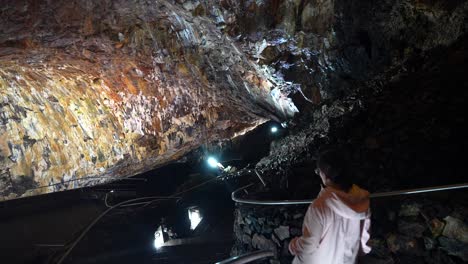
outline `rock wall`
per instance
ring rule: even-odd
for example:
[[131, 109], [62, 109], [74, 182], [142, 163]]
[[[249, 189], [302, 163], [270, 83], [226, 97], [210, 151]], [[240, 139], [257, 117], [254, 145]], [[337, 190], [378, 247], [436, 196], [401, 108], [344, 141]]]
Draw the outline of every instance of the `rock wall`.
[[[447, 1], [391, 0], [385, 1], [307, 0], [221, 1], [220, 7], [208, 0], [204, 1], [192, 1], [206, 7], [207, 12], [218, 18], [224, 31], [232, 36], [236, 36], [246, 53], [257, 59], [259, 63], [284, 76], [286, 80], [299, 84], [305, 96], [316, 104], [324, 100], [337, 98], [359, 89], [360, 82], [374, 77], [394, 67], [399, 67], [411, 57], [424, 55], [427, 51], [440, 46], [448, 46], [466, 33], [466, 16], [468, 12], [468, 2], [456, 0]], [[296, 102], [303, 107], [309, 106], [299, 95]]]
[[276, 207], [278, 206], [259, 207], [251, 206], [238, 206], [234, 212], [235, 218], [234, 231], [236, 239], [235, 244], [231, 252], [233, 256], [257, 250], [270, 250], [274, 251], [276, 257], [266, 263], [291, 263], [292, 257], [288, 251], [288, 244], [293, 237], [302, 235], [302, 223], [304, 215], [308, 206]]
[[[372, 215], [371, 238], [368, 244], [372, 247], [371, 254], [359, 258], [359, 263], [371, 264], [386, 263], [468, 263], [468, 207], [463, 192], [456, 192], [450, 195], [442, 194], [423, 196], [417, 196], [410, 198], [377, 199], [372, 201]], [[235, 230], [236, 241], [230, 255], [237, 255], [258, 250], [271, 250], [275, 252], [275, 258], [258, 263], [291, 263], [292, 257], [288, 250], [288, 244], [293, 237], [300, 236], [302, 232], [302, 221], [308, 206], [293, 206], [283, 207], [279, 206], [259, 207], [240, 205], [235, 211]]]
[[[300, 85], [300, 91], [293, 99], [303, 113], [288, 124], [286, 136], [271, 143], [270, 154], [254, 166], [267, 182], [267, 187], [259, 186], [259, 193], [282, 193], [274, 199], [311, 199], [318, 188], [319, 179], [313, 173], [318, 152], [325, 147], [340, 145], [349, 152], [355, 174], [355, 182], [373, 192], [466, 182], [464, 163], [468, 162], [464, 154], [468, 143], [464, 114], [467, 110], [466, 48], [467, 42], [466, 25], [467, 1], [241, 1], [232, 11], [247, 24], [253, 20], [257, 26], [228, 28], [241, 36], [244, 46], [251, 49], [250, 54], [262, 64], [286, 79]], [[463, 251], [454, 245], [465, 245], [461, 240], [453, 241], [453, 237], [432, 233], [429, 222], [436, 218], [439, 222], [450, 225], [450, 216], [456, 218], [456, 222], [466, 227], [466, 218], [457, 207], [466, 208], [466, 194], [444, 203], [454, 205], [446, 212], [437, 206], [445, 204], [437, 199], [428, 198], [425, 202], [425, 210], [438, 212], [427, 219], [425, 211], [407, 218], [399, 214], [402, 201], [386, 201], [374, 208], [372, 242], [375, 249], [367, 261], [371, 263], [464, 263]], [[243, 228], [235, 228], [238, 243], [233, 253], [241, 253], [262, 247], [275, 249], [283, 263], [290, 263], [283, 242], [278, 245], [275, 233], [262, 231], [287, 226], [296, 228], [298, 223], [293, 219], [280, 219], [277, 225], [257, 226], [259, 222], [273, 221], [281, 215], [293, 215], [300, 212], [293, 208], [278, 208], [262, 214], [257, 208], [238, 206], [243, 219], [237, 218]], [[266, 18], [272, 7], [276, 15]], [[389, 222], [388, 214], [391, 210], [394, 215]], [[254, 174], [250, 174], [252, 181], [257, 181]], [[245, 232], [245, 225], [252, 233]], [[379, 250], [387, 252], [380, 256]]]
[[297, 110], [287, 96], [286, 88], [291, 85], [258, 67], [244, 55], [230, 37], [222, 34], [212, 19], [192, 13], [170, 1], [23, 1], [2, 1], [0, 27], [0, 199], [8, 199], [98, 184], [120, 177], [128, 177], [174, 160], [204, 143], [239, 135], [270, 119], [281, 121], [291, 117]]
[[[351, 156], [359, 172], [360, 183], [372, 191], [385, 189], [398, 184], [402, 187], [420, 186], [419, 179], [425, 178], [426, 184], [442, 184], [463, 179], [463, 167], [455, 165], [466, 161], [459, 154], [466, 145], [461, 126], [466, 106], [461, 102], [467, 97], [464, 73], [467, 65], [462, 62], [466, 56], [466, 17], [468, 13], [468, 3], [464, 1], [341, 1], [223, 1], [218, 11], [210, 14], [225, 22], [219, 25], [228, 34], [236, 36], [245, 53], [265, 68], [291, 82], [298, 92], [293, 95], [294, 102], [303, 113], [289, 124], [286, 137], [272, 143], [270, 154], [257, 164], [256, 168], [265, 174], [272, 185], [284, 188], [294, 181], [303, 183], [306, 172], [313, 169], [317, 151], [327, 145], [341, 144], [351, 149]], [[445, 168], [450, 168], [449, 177], [439, 177]], [[210, 1], [197, 1], [200, 6], [209, 6]]]
[[466, 180], [463, 166], [467, 161], [464, 151], [467, 145], [464, 113], [468, 110], [465, 101], [468, 97], [465, 74], [467, 53], [463, 50], [467, 43], [466, 38], [458, 41], [446, 49], [441, 48], [429, 53], [424, 60], [416, 60], [405, 64], [405, 72], [396, 74], [391, 72], [388, 77], [372, 81], [364, 85], [360, 91], [342, 99], [326, 102], [308, 113], [303, 115], [290, 126], [288, 135], [272, 143], [269, 156], [262, 159], [256, 166], [265, 175], [265, 179], [284, 189], [289, 185], [292, 194], [297, 194], [303, 183], [312, 181], [318, 151], [331, 145], [343, 147], [349, 154], [355, 174], [356, 182], [373, 192], [385, 190], [460, 183]]
[[[466, 17], [468, 13], [468, 3], [464, 1], [341, 1], [223, 1], [218, 17], [224, 17], [224, 31], [229, 34], [236, 35], [246, 54], [257, 60], [260, 65], [294, 83], [297, 92], [292, 98], [303, 114], [288, 124], [288, 136], [273, 143], [270, 154], [257, 164], [256, 168], [265, 173], [274, 185], [283, 188], [295, 177], [300, 181], [303, 174], [297, 167], [309, 168], [314, 166], [316, 152], [326, 145], [341, 144], [350, 148], [352, 157], [358, 170], [362, 171], [360, 183], [373, 191], [386, 188], [398, 182], [404, 186], [414, 187], [425, 173], [429, 173], [427, 184], [442, 183], [444, 179], [436, 176], [445, 168], [451, 168], [452, 181], [462, 179], [461, 167], [453, 164], [465, 162], [458, 154], [466, 144], [460, 124], [464, 122], [463, 113], [466, 109], [461, 98], [467, 98], [464, 74], [466, 53], [463, 49], [467, 42], [466, 31]], [[437, 161], [443, 161], [444, 166], [434, 167]], [[412, 163], [410, 171], [403, 171]], [[201, 5], [210, 1], [199, 1]]]

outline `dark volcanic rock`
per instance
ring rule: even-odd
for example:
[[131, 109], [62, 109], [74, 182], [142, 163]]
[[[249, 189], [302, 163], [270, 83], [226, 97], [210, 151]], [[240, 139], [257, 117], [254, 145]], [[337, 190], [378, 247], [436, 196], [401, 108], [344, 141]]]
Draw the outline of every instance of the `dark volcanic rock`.
[[427, 228], [424, 224], [419, 223], [415, 222], [409, 222], [402, 220], [401, 219], [398, 223], [398, 230], [400, 234], [411, 234], [411, 236], [418, 237], [422, 237], [423, 233]]
[[468, 244], [466, 243], [461, 242], [458, 240], [445, 237], [440, 237], [439, 240], [440, 245], [442, 250], [446, 251], [449, 255], [451, 255], [459, 257], [464, 261], [468, 261]]
[[[347, 151], [351, 161], [356, 183], [373, 192], [465, 182], [465, 165], [468, 161], [465, 153], [468, 146], [465, 114], [467, 110], [468, 90], [466, 72], [468, 54], [465, 49], [468, 43], [466, 21], [468, 6], [466, 1], [423, 1], [409, 0], [387, 1], [326, 1], [225, 1], [224, 14], [234, 15], [239, 24], [227, 26], [226, 31], [237, 38], [244, 51], [270, 72], [274, 72], [300, 87], [292, 97], [302, 113], [287, 125], [287, 134], [270, 145], [270, 154], [255, 165], [268, 184], [266, 188], [260, 186], [256, 198], [277, 199], [313, 198], [319, 190], [319, 178], [313, 174], [318, 151], [329, 146], [340, 146]], [[441, 220], [455, 211], [448, 204], [460, 205], [467, 195], [443, 203], [434, 199], [407, 202], [382, 201], [373, 216], [372, 241], [377, 241], [370, 256], [375, 263], [422, 263], [430, 261], [453, 262], [452, 257], [441, 251], [437, 236], [441, 235], [444, 224]], [[291, 232], [297, 233], [300, 227], [300, 223], [287, 222]]]

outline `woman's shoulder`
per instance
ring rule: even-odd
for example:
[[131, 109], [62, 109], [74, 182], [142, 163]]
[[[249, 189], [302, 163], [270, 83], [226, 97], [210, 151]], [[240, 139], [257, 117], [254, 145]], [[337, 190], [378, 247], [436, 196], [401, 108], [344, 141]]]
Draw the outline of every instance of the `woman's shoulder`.
[[313, 208], [317, 210], [318, 209], [323, 210], [328, 207], [327, 204], [327, 200], [332, 199], [333, 197], [333, 189], [329, 187], [325, 187], [327, 188], [322, 189], [315, 200], [310, 204], [309, 208]]

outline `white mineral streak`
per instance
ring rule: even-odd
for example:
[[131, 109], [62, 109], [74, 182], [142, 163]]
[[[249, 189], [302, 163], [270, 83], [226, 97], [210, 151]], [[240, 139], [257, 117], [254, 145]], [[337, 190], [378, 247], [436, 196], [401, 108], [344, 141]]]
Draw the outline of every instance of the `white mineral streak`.
[[156, 135], [157, 131], [151, 129], [153, 122], [153, 117], [155, 113], [159, 110], [157, 101], [154, 97], [144, 96], [141, 91], [138, 95], [126, 94], [122, 92], [119, 92], [120, 97], [122, 98], [123, 116], [123, 121], [125, 130], [129, 132], [138, 134], [142, 135], [149, 134]]

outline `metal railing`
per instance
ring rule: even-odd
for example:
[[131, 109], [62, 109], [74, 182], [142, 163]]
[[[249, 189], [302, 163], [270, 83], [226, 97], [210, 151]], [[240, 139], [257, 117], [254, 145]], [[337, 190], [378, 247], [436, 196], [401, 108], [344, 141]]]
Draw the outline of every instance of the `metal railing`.
[[233, 257], [214, 264], [242, 264], [247, 263], [265, 258], [272, 257], [274, 256], [274, 252], [269, 250], [259, 250], [242, 255]]
[[[369, 195], [370, 198], [377, 198], [393, 196], [397, 196], [415, 194], [426, 193], [431, 192], [451, 190], [459, 189], [468, 188], [468, 183], [461, 184], [447, 185], [441, 186], [431, 187], [412, 189], [393, 191], [388, 192], [374, 193]], [[253, 183], [242, 187], [232, 192], [231, 197], [234, 202], [246, 204], [261, 205], [293, 205], [310, 204], [314, 199], [298, 200], [260, 200], [239, 198], [238, 195], [239, 192], [253, 185]]]

